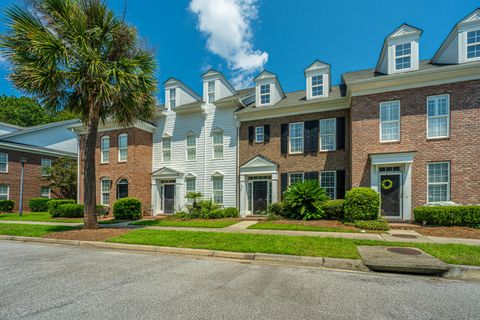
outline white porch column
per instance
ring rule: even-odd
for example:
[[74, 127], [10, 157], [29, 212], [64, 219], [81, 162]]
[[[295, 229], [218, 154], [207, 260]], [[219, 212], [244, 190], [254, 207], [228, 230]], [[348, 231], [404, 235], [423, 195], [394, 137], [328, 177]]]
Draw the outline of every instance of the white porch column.
[[411, 215], [412, 210], [411, 205], [411, 188], [412, 168], [412, 164], [407, 162], [404, 166], [404, 170], [403, 174], [404, 176], [403, 191], [403, 219], [406, 220], [410, 220], [412, 216]]
[[272, 176], [272, 203], [277, 203], [278, 201], [278, 189], [279, 191], [278, 184], [278, 173], [273, 173]]
[[371, 165], [371, 188], [377, 192], [380, 193], [379, 182], [379, 167], [376, 165]]
[[240, 182], [239, 186], [240, 192], [239, 198], [240, 204], [240, 213], [241, 217], [245, 217], [247, 214], [247, 196], [248, 198], [247, 191], [247, 180], [245, 175], [241, 173], [240, 178]]
[[151, 181], [151, 203], [152, 215], [156, 216], [157, 215], [160, 213], [159, 200], [159, 196], [160, 196], [158, 192], [156, 181], [157, 180], [153, 179]]
[[184, 201], [183, 183], [183, 179], [177, 178], [175, 182], [175, 210], [180, 212], [184, 204], [183, 199]]

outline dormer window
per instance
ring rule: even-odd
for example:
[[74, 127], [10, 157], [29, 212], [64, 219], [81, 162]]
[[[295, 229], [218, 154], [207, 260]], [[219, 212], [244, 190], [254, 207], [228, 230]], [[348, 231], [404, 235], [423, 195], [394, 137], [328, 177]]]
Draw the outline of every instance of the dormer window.
[[209, 81], [208, 84], [208, 101], [209, 103], [213, 103], [215, 100], [215, 81]]
[[311, 82], [312, 80], [312, 96], [315, 97], [319, 96], [323, 96], [323, 75], [319, 75], [317, 76], [313, 76]]
[[473, 31], [467, 32], [467, 59], [476, 59], [480, 58], [480, 30], [477, 30]]
[[403, 44], [400, 44], [395, 46], [395, 69], [398, 70], [410, 69], [411, 67], [411, 43], [407, 43]]
[[170, 99], [169, 97], [170, 108], [175, 108], [176, 106], [176, 89], [174, 88], [172, 89], [170, 89], [169, 91]]
[[261, 85], [260, 88], [260, 104], [262, 105], [269, 104], [270, 102], [270, 85], [268, 84], [266, 85]]

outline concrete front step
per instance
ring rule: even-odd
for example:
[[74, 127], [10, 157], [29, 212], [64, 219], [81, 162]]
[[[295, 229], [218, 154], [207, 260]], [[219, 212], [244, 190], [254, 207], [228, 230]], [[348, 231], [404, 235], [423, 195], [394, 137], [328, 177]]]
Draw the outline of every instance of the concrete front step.
[[416, 248], [380, 246], [358, 246], [358, 250], [365, 266], [374, 271], [416, 274], [431, 275], [441, 275], [449, 270], [449, 266], [438, 259]]

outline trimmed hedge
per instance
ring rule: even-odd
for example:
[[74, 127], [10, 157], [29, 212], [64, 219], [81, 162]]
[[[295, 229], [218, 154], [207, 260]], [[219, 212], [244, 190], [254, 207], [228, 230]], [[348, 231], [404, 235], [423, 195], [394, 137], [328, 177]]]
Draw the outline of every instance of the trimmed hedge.
[[377, 192], [370, 188], [364, 187], [360, 187], [356, 188], [353, 188], [346, 193], [344, 207], [344, 216], [345, 220], [351, 222], [361, 220], [375, 220], [379, 218], [380, 196]]
[[367, 230], [387, 231], [391, 229], [390, 228], [386, 220], [382, 219], [377, 219], [379, 220], [368, 220], [366, 221], [362, 220], [354, 222], [353, 225], [357, 228]]
[[58, 206], [58, 210], [59, 214], [60, 217], [71, 218], [83, 218], [84, 214], [84, 205], [80, 204], [66, 203], [68, 204], [63, 204]]
[[416, 222], [421, 223], [425, 221], [427, 225], [446, 226], [462, 226], [467, 227], [480, 228], [480, 206], [422, 206], [414, 209], [414, 218]]
[[48, 206], [49, 202], [53, 199], [47, 198], [31, 198], [30, 200], [29, 198], [29, 203], [30, 211], [33, 212], [48, 212]]
[[15, 201], [11, 200], [0, 200], [0, 212], [12, 212], [15, 206]]
[[113, 205], [113, 215], [116, 220], [137, 220], [142, 218], [141, 202], [137, 198], [129, 197], [116, 200]]
[[75, 204], [75, 200], [67, 199], [53, 199], [49, 201], [48, 206], [48, 211], [50, 214], [52, 218], [59, 217], [61, 217], [61, 213], [59, 210], [59, 206], [65, 204]]
[[232, 207], [228, 207], [223, 210], [224, 212], [224, 217], [227, 218], [238, 218], [239, 216], [239, 212], [237, 208]]
[[337, 199], [335, 200], [328, 200], [324, 205], [324, 209], [326, 217], [326, 218], [331, 219], [335, 219], [342, 220], [344, 216], [344, 206], [345, 200], [341, 199]]

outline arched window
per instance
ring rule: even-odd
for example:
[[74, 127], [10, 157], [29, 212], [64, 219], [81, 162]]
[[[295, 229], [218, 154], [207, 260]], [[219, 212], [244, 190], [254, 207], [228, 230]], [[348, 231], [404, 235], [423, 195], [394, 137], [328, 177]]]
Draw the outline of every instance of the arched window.
[[122, 179], [117, 182], [117, 199], [128, 197], [128, 180], [126, 179]]
[[103, 136], [101, 139], [101, 163], [109, 163], [109, 156], [110, 140], [109, 136]]
[[118, 161], [124, 162], [127, 161], [128, 149], [128, 135], [125, 133], [118, 135]]

